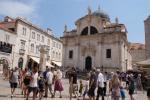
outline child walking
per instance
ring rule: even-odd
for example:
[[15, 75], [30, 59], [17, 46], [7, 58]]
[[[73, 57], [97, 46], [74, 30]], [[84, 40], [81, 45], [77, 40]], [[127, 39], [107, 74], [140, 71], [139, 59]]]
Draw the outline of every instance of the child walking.
[[80, 86], [79, 90], [80, 96], [81, 98], [83, 88], [83, 84], [81, 79], [80, 81]]
[[122, 86], [121, 85], [120, 90], [122, 100], [125, 100], [126, 96], [125, 98], [125, 93]]
[[41, 100], [43, 98], [44, 88], [44, 81], [43, 76], [40, 76], [40, 80], [38, 81], [39, 91], [39, 97], [40, 99], [38, 100]]
[[88, 96], [89, 84], [89, 77], [86, 77], [86, 81], [84, 86], [85, 88], [83, 95], [83, 100], [85, 100], [85, 95], [87, 94]]

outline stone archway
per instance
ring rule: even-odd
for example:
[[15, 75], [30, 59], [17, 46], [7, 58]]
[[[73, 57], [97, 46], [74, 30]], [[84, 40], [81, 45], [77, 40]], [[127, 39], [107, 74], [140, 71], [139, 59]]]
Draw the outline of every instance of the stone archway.
[[9, 66], [9, 64], [7, 60], [5, 59], [1, 60], [3, 61], [3, 69], [10, 67]]
[[85, 60], [85, 68], [88, 72], [92, 67], [92, 58], [89, 56], [87, 56]]
[[23, 67], [23, 58], [21, 56], [18, 61], [18, 66], [22, 71]]

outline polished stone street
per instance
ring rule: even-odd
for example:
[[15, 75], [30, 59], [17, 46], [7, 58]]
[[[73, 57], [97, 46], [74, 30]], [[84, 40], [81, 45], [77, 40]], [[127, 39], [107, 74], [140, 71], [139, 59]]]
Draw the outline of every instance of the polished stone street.
[[[5, 80], [2, 79], [5, 77], [1, 76], [0, 77], [0, 100], [25, 100], [21, 94], [21, 89], [19, 88], [18, 87], [15, 93], [15, 97], [13, 98], [10, 97], [10, 91], [9, 82]], [[56, 92], [56, 94], [55, 98], [50, 98], [50, 94], [48, 98], [43, 98], [43, 100], [61, 100], [59, 99], [64, 100], [69, 100], [69, 95], [68, 91], [69, 87], [68, 81], [67, 79], [63, 79], [63, 83], [64, 91], [62, 93], [63, 98], [59, 98], [59, 92]], [[144, 95], [141, 91], [138, 91], [138, 94], [134, 94], [134, 96], [135, 100], [147, 100], [146, 91]], [[130, 100], [129, 96], [126, 90], [125, 89], [126, 95], [126, 100]], [[109, 99], [108, 99], [108, 95], [106, 98], [105, 96], [105, 100], [106, 100], [111, 100], [109, 95]], [[32, 100], [32, 98], [28, 99], [31, 100]], [[72, 100], [76, 100], [75, 98]]]

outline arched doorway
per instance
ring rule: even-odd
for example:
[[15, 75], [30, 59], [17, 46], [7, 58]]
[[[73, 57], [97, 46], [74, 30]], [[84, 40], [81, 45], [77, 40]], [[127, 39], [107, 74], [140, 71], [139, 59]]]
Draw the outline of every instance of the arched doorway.
[[85, 63], [85, 68], [88, 72], [92, 67], [92, 59], [89, 55], [87, 58], [86, 56]]
[[18, 66], [22, 71], [23, 63], [23, 59], [24, 58], [20, 57], [18, 62]]
[[3, 59], [3, 69], [10, 67], [9, 66], [8, 61], [5, 59]]

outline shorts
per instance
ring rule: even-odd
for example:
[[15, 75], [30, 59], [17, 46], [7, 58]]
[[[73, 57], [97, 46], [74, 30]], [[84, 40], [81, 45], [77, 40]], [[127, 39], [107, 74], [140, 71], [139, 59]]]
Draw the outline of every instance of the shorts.
[[134, 93], [134, 89], [129, 89], [129, 95], [133, 95]]
[[95, 91], [96, 87], [91, 87], [89, 90], [89, 96], [94, 97], [95, 95]]
[[125, 98], [122, 98], [122, 100], [125, 100]]
[[126, 85], [129, 85], [129, 81], [126, 81]]
[[29, 93], [33, 91], [33, 92], [37, 92], [37, 87], [28, 87], [28, 91]]
[[78, 84], [73, 84], [73, 85], [72, 89], [69, 89], [69, 94], [73, 94], [71, 93], [75, 94], [76, 91], [77, 93], [78, 89]]
[[147, 92], [147, 96], [150, 96], [150, 89], [148, 89]]
[[84, 91], [83, 96], [84, 98], [86, 94], [88, 95], [90, 94], [86, 91]]
[[44, 90], [45, 89], [41, 88], [40, 87], [39, 92], [44, 92]]
[[17, 88], [17, 83], [12, 83], [11, 81], [10, 86], [12, 88]]

